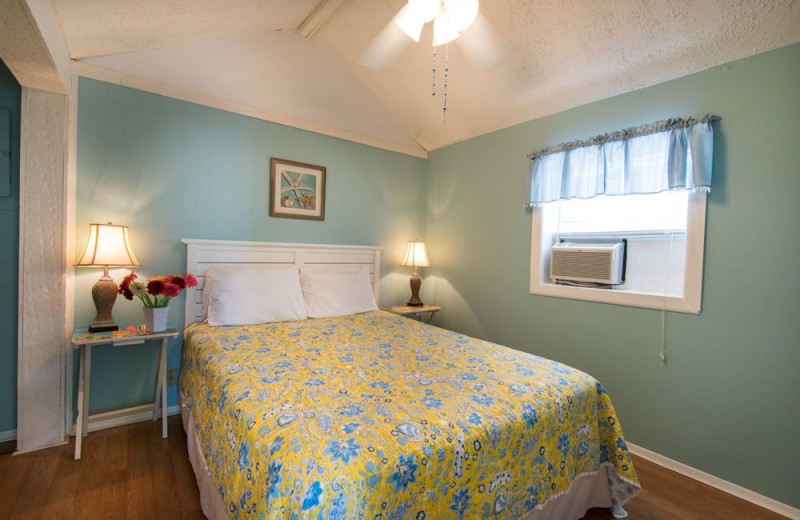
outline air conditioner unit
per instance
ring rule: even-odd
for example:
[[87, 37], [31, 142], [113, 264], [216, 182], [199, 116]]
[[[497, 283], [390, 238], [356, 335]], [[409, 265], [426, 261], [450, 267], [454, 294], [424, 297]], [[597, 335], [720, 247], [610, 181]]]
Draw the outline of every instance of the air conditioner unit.
[[620, 242], [611, 244], [596, 244], [560, 243], [552, 247], [550, 262], [550, 278], [555, 283], [562, 282], [585, 283], [607, 285], [617, 285], [624, 282], [625, 244]]

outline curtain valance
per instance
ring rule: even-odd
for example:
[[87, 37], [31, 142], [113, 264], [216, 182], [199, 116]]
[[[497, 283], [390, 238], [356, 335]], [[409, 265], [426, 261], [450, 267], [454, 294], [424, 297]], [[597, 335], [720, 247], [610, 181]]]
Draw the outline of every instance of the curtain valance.
[[713, 147], [713, 131], [711, 123], [720, 118], [709, 114], [698, 121], [693, 118], [676, 118], [605, 134], [587, 140], [565, 143], [530, 154], [531, 164], [528, 207], [543, 203], [574, 198], [589, 198], [599, 195], [617, 195], [655, 193], [667, 190], [710, 190], [712, 173]]

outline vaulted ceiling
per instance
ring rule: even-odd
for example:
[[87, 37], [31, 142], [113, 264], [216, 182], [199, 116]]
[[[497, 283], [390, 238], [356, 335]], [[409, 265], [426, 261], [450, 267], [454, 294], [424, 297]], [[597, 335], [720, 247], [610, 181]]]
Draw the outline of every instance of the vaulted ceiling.
[[[627, 92], [800, 41], [800, 3], [796, 0], [482, 0], [478, 20], [454, 42], [438, 50], [438, 76], [433, 97], [431, 30], [427, 26], [418, 44], [404, 36], [391, 22], [406, 0], [52, 0], [71, 58], [80, 62], [79, 71], [99, 77], [112, 72], [133, 86], [187, 93], [267, 119], [416, 155], [445, 145], [610, 96]], [[443, 122], [443, 59], [446, 50], [448, 64], [447, 117]]]

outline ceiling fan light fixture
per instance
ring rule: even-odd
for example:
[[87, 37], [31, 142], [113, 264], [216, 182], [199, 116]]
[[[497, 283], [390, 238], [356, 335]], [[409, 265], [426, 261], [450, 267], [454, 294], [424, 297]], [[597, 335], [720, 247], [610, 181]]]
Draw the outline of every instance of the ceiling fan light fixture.
[[420, 18], [410, 9], [406, 9], [396, 20], [396, 25], [410, 38], [416, 42], [419, 42], [422, 29], [425, 24], [425, 22]]
[[459, 32], [453, 27], [447, 12], [441, 11], [436, 17], [433, 24], [434, 33], [433, 42], [434, 47], [448, 43], [456, 39], [460, 36]]
[[433, 21], [440, 9], [440, 0], [408, 0], [408, 11], [423, 24]]
[[477, 15], [479, 8], [479, 0], [444, 0], [444, 8], [449, 16], [450, 25], [458, 32], [462, 32], [468, 28], [474, 21]]

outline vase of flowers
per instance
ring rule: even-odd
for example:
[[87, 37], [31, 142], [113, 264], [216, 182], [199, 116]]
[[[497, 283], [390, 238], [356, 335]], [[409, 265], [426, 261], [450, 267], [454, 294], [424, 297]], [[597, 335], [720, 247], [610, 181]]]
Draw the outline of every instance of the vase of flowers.
[[166, 330], [167, 324], [168, 307], [144, 307], [143, 309], [145, 329], [149, 332], [158, 332]]
[[153, 277], [148, 279], [147, 283], [137, 281], [137, 275], [133, 271], [124, 277], [118, 288], [117, 292], [129, 300], [133, 300], [134, 295], [140, 299], [144, 307], [145, 327], [150, 332], [159, 332], [165, 330], [168, 311], [168, 305], [172, 298], [179, 296], [184, 289], [197, 286], [197, 280], [192, 274]]

